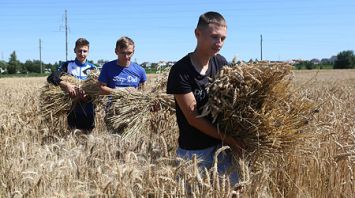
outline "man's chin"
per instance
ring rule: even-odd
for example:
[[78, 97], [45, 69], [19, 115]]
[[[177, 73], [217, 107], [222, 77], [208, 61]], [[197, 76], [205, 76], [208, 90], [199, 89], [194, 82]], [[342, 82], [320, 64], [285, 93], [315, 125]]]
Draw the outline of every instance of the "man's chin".
[[85, 62], [86, 59], [85, 58], [84, 58], [77, 59], [81, 62]]
[[220, 51], [220, 49], [216, 50], [215, 48], [212, 53], [214, 54], [212, 55], [217, 55]]
[[219, 52], [219, 51], [212, 53], [212, 56], [214, 56], [220, 53]]

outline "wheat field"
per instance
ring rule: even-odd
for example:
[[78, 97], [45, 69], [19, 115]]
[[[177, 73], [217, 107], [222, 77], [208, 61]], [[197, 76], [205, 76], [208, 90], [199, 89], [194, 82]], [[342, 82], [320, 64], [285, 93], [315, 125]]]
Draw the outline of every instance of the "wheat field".
[[[97, 112], [96, 127], [90, 135], [77, 134], [66, 129], [65, 118], [61, 119], [44, 120], [40, 115], [39, 89], [45, 85], [45, 78], [0, 78], [0, 197], [240, 197], [355, 197], [355, 70], [314, 70], [312, 71], [295, 71], [294, 82], [301, 93], [315, 100], [319, 107], [319, 111], [314, 117], [315, 124], [314, 139], [305, 139], [302, 147], [295, 147], [291, 152], [285, 153], [268, 161], [260, 162], [258, 171], [248, 170], [248, 163], [240, 159], [239, 164], [244, 173], [240, 175], [243, 188], [242, 192], [230, 187], [225, 176], [218, 177], [213, 169], [200, 173], [197, 168], [198, 159], [187, 161], [175, 157], [177, 132], [176, 127], [158, 123], [154, 133], [148, 133], [143, 129], [128, 139], [122, 139], [119, 135], [108, 133], [103, 120], [103, 110]], [[154, 76], [149, 76], [148, 86], [154, 87]]]

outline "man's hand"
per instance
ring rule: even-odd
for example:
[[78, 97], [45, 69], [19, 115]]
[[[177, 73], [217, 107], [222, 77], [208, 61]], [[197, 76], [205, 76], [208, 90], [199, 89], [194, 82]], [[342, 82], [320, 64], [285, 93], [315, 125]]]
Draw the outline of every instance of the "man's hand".
[[243, 152], [246, 148], [246, 146], [244, 142], [242, 140], [230, 137], [230, 141], [228, 143], [228, 147], [229, 145], [231, 149], [238, 157], [242, 157]]
[[71, 84], [68, 82], [61, 81], [60, 83], [61, 87], [63, 87], [67, 93], [68, 93], [71, 98], [73, 98], [77, 96], [78, 94], [78, 87], [75, 87], [77, 86]]
[[80, 99], [82, 101], [86, 102], [90, 100], [90, 96], [85, 93], [85, 91], [79, 88], [78, 88], [77, 92]]

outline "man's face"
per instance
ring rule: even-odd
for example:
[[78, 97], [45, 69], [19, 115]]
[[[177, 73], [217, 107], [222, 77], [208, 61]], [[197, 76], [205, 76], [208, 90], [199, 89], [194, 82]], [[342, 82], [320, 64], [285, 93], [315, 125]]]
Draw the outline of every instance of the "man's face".
[[85, 45], [81, 46], [77, 46], [77, 48], [75, 48], [76, 57], [79, 61], [83, 63], [84, 62], [85, 62], [87, 57], [89, 53], [89, 46]]
[[212, 23], [208, 25], [208, 27], [200, 29], [196, 29], [196, 35], [200, 49], [201, 49], [210, 56], [212, 56], [218, 53], [221, 49], [227, 36], [227, 30], [226, 26], [223, 26]]
[[119, 62], [123, 62], [126, 63], [130, 61], [132, 56], [133, 56], [134, 52], [134, 46], [129, 44], [127, 48], [116, 48], [115, 51], [117, 55], [119, 60], [121, 61]]

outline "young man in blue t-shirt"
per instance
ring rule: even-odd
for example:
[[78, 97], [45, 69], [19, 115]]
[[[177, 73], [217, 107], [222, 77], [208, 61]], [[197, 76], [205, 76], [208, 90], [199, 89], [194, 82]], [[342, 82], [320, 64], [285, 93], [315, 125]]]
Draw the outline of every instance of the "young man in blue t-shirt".
[[48, 82], [57, 86], [61, 86], [72, 98], [79, 98], [79, 101], [73, 109], [69, 112], [67, 116], [68, 124], [70, 129], [79, 129], [85, 133], [89, 133], [95, 126], [94, 120], [95, 114], [95, 108], [93, 103], [91, 102], [90, 97], [85, 94], [83, 90], [68, 82], [61, 80], [60, 76], [67, 74], [71, 75], [80, 80], [85, 80], [90, 72], [91, 71], [96, 69], [96, 66], [86, 60], [89, 53], [89, 41], [84, 38], [80, 38], [76, 40], [74, 51], [76, 55], [75, 60], [71, 60], [64, 63], [58, 68], [58, 70], [50, 74], [47, 79]]
[[132, 39], [124, 36], [117, 40], [116, 45], [115, 52], [118, 58], [103, 65], [100, 75], [98, 79], [100, 88], [103, 94], [112, 94], [115, 89], [133, 88], [139, 89], [144, 87], [144, 84], [147, 79], [145, 71], [141, 66], [136, 63], [132, 62], [131, 59], [134, 53], [135, 45]]

